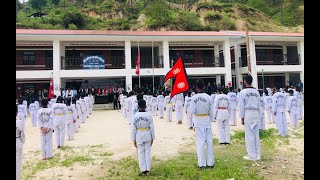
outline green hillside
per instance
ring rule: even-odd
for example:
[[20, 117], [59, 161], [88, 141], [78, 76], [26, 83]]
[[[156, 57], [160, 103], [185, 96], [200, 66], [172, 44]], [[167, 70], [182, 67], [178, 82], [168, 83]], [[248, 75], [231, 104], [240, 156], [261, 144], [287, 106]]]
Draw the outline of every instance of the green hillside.
[[[204, 0], [135, 0], [30, 0], [26, 3], [21, 4], [17, 0], [16, 13], [17, 13], [16, 24], [16, 28], [41, 29], [77, 29], [100, 30], [170, 30], [199, 31], [203, 30], [207, 31], [230, 30], [244, 30], [244, 22], [248, 22], [250, 31], [269, 31], [292, 32], [304, 32], [304, 0], [220, 0], [216, 1]], [[47, 16], [33, 18], [29, 16], [39, 12], [47, 14]]]

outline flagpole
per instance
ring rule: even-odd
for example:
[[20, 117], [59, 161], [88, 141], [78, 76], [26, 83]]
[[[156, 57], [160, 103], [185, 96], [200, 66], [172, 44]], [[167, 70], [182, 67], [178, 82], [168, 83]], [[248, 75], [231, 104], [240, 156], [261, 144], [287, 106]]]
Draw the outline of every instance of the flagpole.
[[152, 93], [154, 93], [154, 54], [153, 41], [152, 42], [152, 63], [153, 77], [153, 89]]
[[[138, 74], [139, 78], [139, 88], [141, 88], [140, 75], [140, 65], [141, 63], [139, 63], [139, 76]], [[138, 55], [140, 53], [139, 44], [139, 40], [138, 43]], [[141, 58], [140, 57], [140, 62], [141, 62]], [[140, 56], [141, 56], [141, 55], [140, 54]]]
[[263, 87], [263, 91], [264, 89], [264, 79], [263, 68], [262, 71], [262, 77]]
[[246, 22], [246, 27], [245, 25], [246, 29], [246, 41], [247, 55], [247, 61], [248, 71], [251, 76], [251, 69], [250, 54], [250, 50], [249, 37], [248, 22]]

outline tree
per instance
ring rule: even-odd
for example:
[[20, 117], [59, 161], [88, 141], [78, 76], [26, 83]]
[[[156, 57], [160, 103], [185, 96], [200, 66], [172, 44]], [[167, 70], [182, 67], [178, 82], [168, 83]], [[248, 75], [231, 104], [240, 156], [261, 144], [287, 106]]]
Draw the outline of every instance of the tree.
[[60, 0], [51, 0], [53, 4], [57, 6], [60, 2]]
[[28, 2], [32, 8], [36, 9], [41, 13], [42, 8], [46, 6], [47, 4], [47, 0], [29, 0]]
[[149, 27], [154, 28], [160, 27], [164, 27], [169, 24], [169, 23], [171, 20], [171, 18], [168, 5], [162, 0], [158, 0], [156, 1], [146, 8], [147, 23]]

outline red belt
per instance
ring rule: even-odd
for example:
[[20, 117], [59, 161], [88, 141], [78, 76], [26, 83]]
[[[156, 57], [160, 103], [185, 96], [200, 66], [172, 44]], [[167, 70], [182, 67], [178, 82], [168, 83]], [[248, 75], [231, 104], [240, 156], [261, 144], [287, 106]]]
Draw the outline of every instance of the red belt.
[[228, 109], [225, 107], [218, 107], [218, 109]]

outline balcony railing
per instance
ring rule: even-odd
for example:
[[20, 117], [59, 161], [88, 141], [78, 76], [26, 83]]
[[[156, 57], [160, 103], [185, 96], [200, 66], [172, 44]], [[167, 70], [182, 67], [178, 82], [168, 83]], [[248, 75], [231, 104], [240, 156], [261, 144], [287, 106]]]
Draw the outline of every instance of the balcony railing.
[[293, 62], [279, 61], [281, 62], [277, 61], [279, 62], [271, 61], [257, 61], [257, 65], [299, 65], [299, 62]]
[[19, 71], [24, 71], [41, 70], [53, 70], [53, 62], [52, 58], [48, 58], [45, 60], [45, 64], [16, 64], [16, 70]]
[[[140, 59], [140, 68], [152, 68], [152, 56], [141, 56]], [[165, 67], [163, 65], [163, 56], [155, 56], [154, 59], [154, 68], [161, 68]], [[136, 60], [135, 58], [133, 62], [132, 60], [132, 69], [135, 69], [136, 65]]]
[[[188, 68], [206, 67], [224, 67], [224, 62], [223, 57], [201, 57], [201, 61], [199, 62], [193, 62], [196, 60], [192, 59], [185, 59], [184, 62], [185, 67]], [[175, 64], [175, 60], [174, 62], [172, 59], [176, 59], [176, 57], [171, 57], [171, 67]]]
[[[61, 57], [61, 69], [68, 70], [74, 70], [83, 69], [83, 58], [81, 57]], [[109, 58], [105, 60], [105, 69], [124, 69], [125, 67], [125, 62], [124, 57], [119, 56], [115, 56], [113, 57], [109, 57]]]

